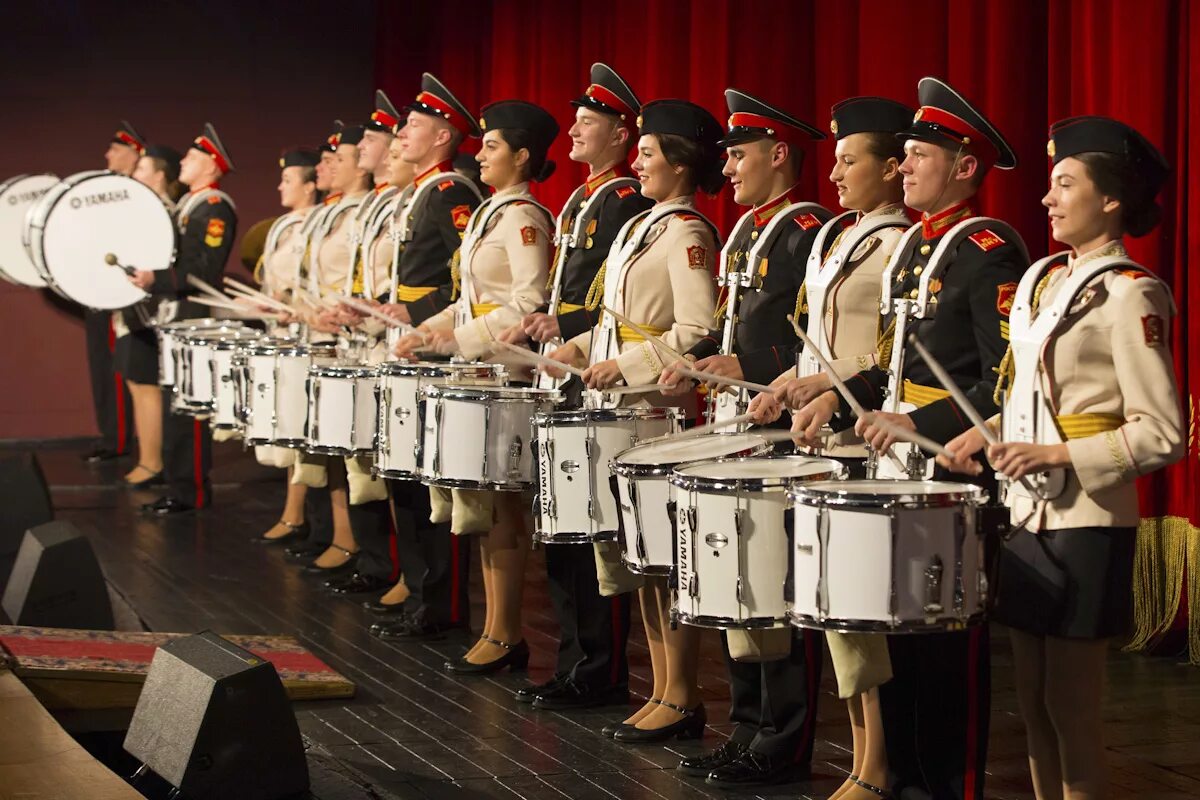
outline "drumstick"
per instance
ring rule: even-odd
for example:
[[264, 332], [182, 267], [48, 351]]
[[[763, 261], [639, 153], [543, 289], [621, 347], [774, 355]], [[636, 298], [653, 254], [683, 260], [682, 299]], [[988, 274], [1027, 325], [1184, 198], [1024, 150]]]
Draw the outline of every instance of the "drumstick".
[[719, 375], [715, 373], [694, 369], [686, 361], [672, 367], [677, 371], [702, 381], [743, 388], [757, 392], [772, 392], [772, 388], [766, 385]]
[[[964, 410], [975, 429], [979, 431], [988, 445], [1000, 444], [999, 440], [988, 427], [980, 414], [944, 368], [914, 335], [910, 333], [907, 340], [914, 348], [955, 402]], [[1040, 490], [1029, 481], [1024, 475], [1019, 482], [1026, 491], [1039, 500], [1046, 500]], [[954, 455], [947, 451], [942, 454], [953, 459]]]
[[229, 295], [235, 300], [241, 300], [289, 314], [295, 311], [294, 307], [289, 304], [269, 298], [266, 296], [253, 295], [238, 289], [231, 287], [228, 291]]
[[212, 298], [204, 297], [191, 297], [189, 301], [216, 308], [220, 308], [233, 311], [243, 316], [267, 319], [280, 319], [282, 315], [277, 312], [261, 312], [233, 302], [221, 302]]
[[563, 370], [569, 374], [582, 377], [585, 370], [573, 366], [541, 355], [509, 343], [496, 340], [495, 344], [530, 362], [545, 366], [551, 366]]
[[191, 285], [210, 295], [214, 298], [224, 301], [228, 301], [229, 297], [202, 279], [192, 274], [186, 275], [186, 281]]
[[628, 386], [614, 386], [603, 391], [607, 394], [630, 394], [654, 392], [660, 391], [665, 388], [663, 384], [655, 383], [643, 384]]
[[343, 294], [337, 296], [336, 300], [341, 303], [360, 313], [380, 320], [391, 327], [402, 327], [403, 324], [389, 316], [380, 312], [368, 304], [362, 302], [355, 298]]
[[705, 435], [719, 429], [738, 425], [748, 422], [752, 422], [752, 415], [748, 414], [739, 415], [723, 420], [705, 425], [698, 426], [669, 435], [667, 438], [674, 439], [679, 439]]

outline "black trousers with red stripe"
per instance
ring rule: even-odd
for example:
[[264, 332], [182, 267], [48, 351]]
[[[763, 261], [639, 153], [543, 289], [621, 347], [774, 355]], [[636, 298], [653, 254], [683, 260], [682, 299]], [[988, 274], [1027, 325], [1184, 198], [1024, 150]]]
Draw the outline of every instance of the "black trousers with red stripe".
[[803, 629], [792, 629], [792, 647], [787, 658], [759, 663], [737, 662], [730, 657], [725, 633], [722, 637], [729, 672], [731, 697], [730, 720], [738, 725], [732, 733], [733, 740], [746, 745], [756, 752], [776, 758], [790, 758], [797, 764], [810, 764], [813, 755], [824, 638], [819, 632]]
[[211, 485], [212, 443], [211, 432], [207, 421], [170, 413], [171, 390], [163, 389], [163, 449], [164, 473], [167, 483], [167, 495], [182, 502], [199, 508], [208, 506], [211, 502], [212, 489]]
[[986, 624], [963, 632], [921, 635], [895, 635], [887, 637], [894, 678], [879, 689], [893, 793], [903, 800], [982, 800], [983, 796], [990, 715], [990, 636]]
[[86, 347], [93, 404], [97, 426], [101, 436], [101, 447], [123, 453], [129, 450], [132, 431], [132, 406], [126, 386], [114, 369], [113, 352], [111, 341], [111, 311], [84, 310]]
[[544, 546], [549, 594], [561, 629], [556, 674], [571, 676], [577, 682], [599, 689], [628, 684], [627, 643], [630, 629], [632, 592], [610, 597], [602, 597], [599, 591], [593, 545], [589, 544], [548, 544]]
[[468, 626], [470, 621], [469, 582], [471, 551], [477, 546], [473, 537], [452, 535], [449, 523], [434, 524], [429, 521], [431, 512], [428, 487], [416, 481], [388, 480], [396, 522], [396, 549], [400, 571], [411, 594], [403, 608], [410, 617], [427, 624]]

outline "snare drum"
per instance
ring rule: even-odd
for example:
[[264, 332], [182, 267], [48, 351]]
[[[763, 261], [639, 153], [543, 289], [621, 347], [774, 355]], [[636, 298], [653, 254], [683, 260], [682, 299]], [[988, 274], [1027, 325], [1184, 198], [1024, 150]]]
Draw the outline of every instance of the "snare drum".
[[246, 431], [245, 440], [248, 445], [272, 445], [302, 449], [307, 445], [306, 426], [308, 411], [307, 383], [309, 367], [313, 364], [331, 364], [336, 362], [336, 348], [330, 344], [303, 345], [288, 339], [264, 339], [245, 349], [245, 387], [241, 393], [245, 404], [244, 410]]
[[535, 509], [538, 516], [535, 537], [543, 543], [575, 543], [613, 540], [619, 529], [619, 511], [615, 497], [610, 489], [610, 460], [642, 441], [678, 431], [684, 415], [679, 408], [616, 408], [611, 409], [587, 409], [540, 414], [533, 418], [538, 461], [539, 497]]
[[678, 585], [671, 617], [688, 624], [707, 627], [746, 629], [781, 627], [787, 624], [786, 592], [789, 546], [785, 512], [789, 508], [788, 488], [800, 481], [841, 481], [848, 470], [836, 460], [789, 455], [772, 457], [718, 459], [677, 466], [670, 478], [672, 504], [675, 510]]
[[315, 364], [309, 368], [306, 437], [308, 442], [305, 450], [311, 453], [345, 456], [363, 452], [374, 451], [378, 417], [378, 403], [376, 393], [376, 371], [373, 367], [353, 365], [339, 365], [325, 366]]
[[163, 387], [175, 387], [178, 362], [178, 350], [182, 338], [202, 330], [231, 330], [243, 328], [245, 324], [235, 320], [221, 320], [210, 318], [175, 321], [158, 326], [156, 331], [159, 347], [159, 385]]
[[483, 385], [502, 386], [506, 381], [505, 367], [499, 364], [404, 362], [393, 361], [380, 364], [378, 368], [379, 406], [378, 435], [373, 473], [387, 478], [420, 480], [417, 459], [420, 429], [418, 419], [422, 387], [432, 385]]
[[516, 387], [482, 387], [428, 386], [422, 389], [419, 423], [423, 432], [420, 449], [417, 455], [422, 482], [434, 486], [483, 490], [519, 491], [531, 488], [534, 479], [531, 441], [533, 416], [539, 412], [548, 412], [564, 398], [557, 390]]
[[211, 359], [212, 367], [212, 393], [213, 403], [210, 424], [213, 429], [231, 430], [241, 428], [241, 409], [244, 404], [241, 393], [243, 384], [241, 377], [245, 362], [241, 355], [245, 347], [258, 341], [262, 337], [259, 332], [246, 329], [237, 336], [220, 338], [213, 342]]
[[178, 381], [171, 402], [171, 410], [176, 413], [195, 416], [210, 416], [215, 409], [216, 377], [214, 366], [214, 347], [220, 342], [232, 342], [257, 339], [260, 333], [251, 329], [227, 329], [221, 328], [196, 331], [179, 337], [175, 352]]
[[624, 540], [622, 559], [631, 572], [646, 575], [668, 575], [674, 563], [673, 514], [669, 509], [670, 497], [669, 476], [675, 467], [690, 462], [737, 455], [749, 456], [766, 454], [772, 450], [770, 443], [759, 436], [751, 434], [714, 434], [643, 443], [618, 454], [609, 467], [617, 477], [618, 496]]
[[988, 497], [981, 488], [967, 484], [902, 480], [802, 484], [793, 488], [793, 591], [789, 619], [796, 626], [849, 631], [879, 631], [893, 633], [944, 632], [983, 622], [987, 592], [983, 561], [983, 545], [976, 514]]

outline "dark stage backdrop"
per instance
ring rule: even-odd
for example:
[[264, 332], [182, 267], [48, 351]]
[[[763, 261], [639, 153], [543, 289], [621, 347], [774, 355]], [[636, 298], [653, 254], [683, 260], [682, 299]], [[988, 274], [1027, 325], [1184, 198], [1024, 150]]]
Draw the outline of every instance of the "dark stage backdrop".
[[[1077, 114], [1105, 114], [1130, 122], [1161, 147], [1176, 169], [1165, 195], [1166, 223], [1150, 236], [1133, 242], [1130, 251], [1172, 285], [1180, 311], [1171, 340], [1190, 426], [1186, 461], [1142, 482], [1143, 514], [1148, 518], [1139, 543], [1136, 645], [1159, 643], [1174, 625], [1178, 647], [1182, 605], [1200, 603], [1200, 469], [1194, 411], [1200, 376], [1192, 354], [1200, 353], [1200, 316], [1190, 309], [1200, 294], [1188, 264], [1200, 264], [1200, 238], [1186, 235], [1200, 223], [1200, 173], [1188, 153], [1200, 146], [1200, 95], [1186, 87], [1200, 85], [1200, 0], [694, 0], [612, 0], [601, 5], [570, 0], [460, 0], [454, 3], [381, 4], [376, 75], [381, 86], [402, 99], [415, 95], [422, 70], [434, 72], [473, 109], [491, 101], [516, 97], [540, 103], [557, 115], [565, 130], [574, 112], [567, 102], [584, 88], [590, 63], [604, 60], [626, 76], [642, 100], [676, 96], [698, 102], [724, 120], [723, 90], [731, 85], [765, 97], [824, 128], [833, 102], [857, 94], [885, 95], [916, 105], [915, 84], [924, 74], [944, 77], [979, 104], [1013, 143], [1021, 163], [1017, 170], [990, 176], [978, 210], [1014, 223], [1036, 259], [1052, 250], [1040, 201], [1048, 180], [1047, 131], [1050, 121]], [[802, 180], [806, 193], [832, 207], [837, 199], [826, 177], [832, 163], [832, 142], [813, 147]], [[552, 154], [561, 170], [535, 192], [553, 209], [584, 176], [566, 157], [567, 144], [562, 136]], [[727, 232], [738, 213], [727, 193], [701, 206]], [[1200, 662], [1200, 625], [1191, 625], [1191, 659]]]
[[[316, 145], [327, 136], [335, 118], [358, 119], [370, 113], [373, 91], [376, 3], [368, 0], [266, 2], [153, 0], [116, 2], [50, 0], [33, 4], [6, 4], [0, 38], [0, 178], [38, 171], [61, 175], [104, 167], [103, 153], [119, 119], [128, 119], [151, 141], [185, 149], [206, 121], [214, 122], [238, 169], [224, 183], [239, 208], [239, 233], [255, 221], [278, 214], [278, 152], [287, 145]], [[0, 395], [0, 439], [94, 435], [82, 321], [76, 309], [49, 294], [0, 282], [0, 371], [5, 389]], [[230, 269], [242, 271], [235, 247]]]

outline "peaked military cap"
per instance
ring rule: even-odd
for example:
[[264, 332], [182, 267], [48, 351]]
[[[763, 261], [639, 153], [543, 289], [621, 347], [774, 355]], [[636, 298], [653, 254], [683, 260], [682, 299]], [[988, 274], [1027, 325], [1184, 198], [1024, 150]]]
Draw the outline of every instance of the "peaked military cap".
[[472, 114], [466, 108], [440, 80], [430, 73], [424, 73], [422, 79], [422, 89], [412, 104], [408, 105], [407, 110], [442, 118], [466, 136], [479, 137], [481, 133]]
[[206, 122], [201, 135], [195, 139], [191, 147], [212, 156], [218, 167], [224, 174], [234, 171], [233, 163], [226, 148], [222, 144], [213, 125]]
[[122, 120], [119, 125], [112, 138], [112, 142], [131, 147], [140, 154], [144, 154], [146, 146], [146, 140], [129, 121]]
[[536, 147], [544, 154], [559, 132], [559, 124], [549, 112], [537, 105], [525, 101], [509, 100], [489, 104], [482, 109], [479, 124], [482, 131], [497, 129], [521, 129], [529, 132]]
[[164, 145], [150, 144], [144, 147], [142, 155], [163, 161], [165, 165], [165, 172], [170, 182], [178, 179], [182, 157], [176, 149]]
[[939, 144], [965, 147], [974, 155], [1001, 169], [1011, 169], [1016, 166], [1017, 158], [1011, 147], [990, 121], [956, 90], [937, 78], [925, 77], [918, 83], [918, 94], [920, 105], [908, 130], [898, 134], [902, 139], [915, 138]]
[[295, 167], [315, 167], [319, 162], [319, 155], [316, 151], [300, 148], [284, 151], [281, 155], [279, 161], [280, 168]]
[[344, 124], [342, 120], [334, 120], [334, 130], [317, 149], [319, 153], [332, 152], [336, 152]]
[[362, 140], [365, 128], [359, 124], [353, 126], [344, 127], [336, 134], [337, 140], [334, 149], [342, 145], [358, 145]]
[[687, 101], [676, 99], [660, 99], [646, 104], [638, 118], [639, 134], [670, 134], [680, 136], [694, 140], [706, 148], [716, 150], [723, 131], [718, 121], [703, 107]]
[[632, 126], [641, 108], [641, 104], [631, 87], [614, 69], [603, 63], [597, 62], [592, 65], [590, 72], [590, 83], [583, 95], [571, 101], [571, 105], [591, 109], [601, 113], [617, 116], [627, 124]]
[[1126, 159], [1133, 172], [1146, 182], [1146, 188], [1156, 195], [1165, 181], [1170, 169], [1169, 164], [1159, 150], [1132, 127], [1110, 118], [1099, 116], [1076, 116], [1054, 123], [1051, 127], [1047, 151], [1054, 165], [1065, 158], [1088, 152], [1099, 152], [1115, 154]]
[[725, 91], [726, 104], [730, 113], [728, 120], [729, 133], [718, 143], [724, 148], [764, 138], [771, 138], [797, 145], [808, 140], [822, 140], [826, 138], [820, 130], [753, 96], [739, 90], [731, 88]]
[[365, 129], [392, 135], [400, 121], [400, 114], [383, 90], [376, 90], [375, 97], [375, 109], [371, 114], [369, 119], [365, 124]]
[[863, 96], [846, 99], [834, 105], [831, 110], [830, 129], [836, 140], [858, 133], [877, 132], [897, 134], [907, 130], [910, 126], [915, 112], [908, 106], [890, 99], [871, 96]]

